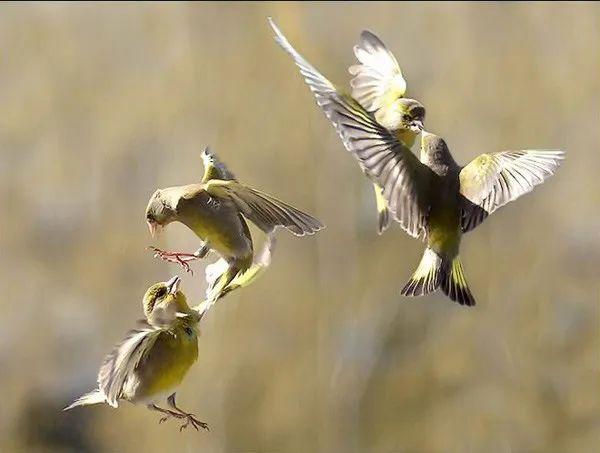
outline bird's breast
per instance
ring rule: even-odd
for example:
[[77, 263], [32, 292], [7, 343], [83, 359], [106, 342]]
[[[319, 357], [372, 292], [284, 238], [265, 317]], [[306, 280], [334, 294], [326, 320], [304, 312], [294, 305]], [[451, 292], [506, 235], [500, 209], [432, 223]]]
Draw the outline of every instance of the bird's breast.
[[134, 373], [133, 379], [137, 385], [133, 386], [132, 393], [128, 398], [131, 402], [153, 401], [165, 394], [170, 394], [177, 388], [198, 357], [198, 346], [195, 332], [191, 337], [182, 331], [174, 333], [166, 331], [161, 334]]
[[252, 241], [246, 225], [236, 209], [230, 202], [224, 201], [223, 202], [206, 200], [206, 202], [188, 206], [180, 213], [180, 221], [190, 228], [198, 237], [209, 244], [210, 248], [214, 250], [225, 258], [252, 255]]
[[458, 252], [461, 237], [460, 222], [460, 210], [457, 185], [452, 177], [441, 178], [432, 190], [430, 208], [427, 225], [428, 225], [427, 239], [429, 246], [439, 254], [443, 256], [454, 257]]

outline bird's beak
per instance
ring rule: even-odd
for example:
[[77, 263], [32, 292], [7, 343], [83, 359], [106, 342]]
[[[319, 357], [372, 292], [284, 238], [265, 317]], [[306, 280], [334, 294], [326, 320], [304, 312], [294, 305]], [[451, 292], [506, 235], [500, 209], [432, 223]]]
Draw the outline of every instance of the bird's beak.
[[181, 280], [179, 276], [175, 276], [170, 279], [170, 280], [166, 282], [166, 284], [169, 294], [176, 294], [179, 288], [179, 287]]
[[161, 232], [162, 230], [162, 226], [155, 222], [151, 221], [147, 221], [148, 228], [150, 233], [152, 237], [153, 238], [157, 237]]
[[422, 132], [424, 128], [423, 122], [419, 120], [415, 120], [410, 123], [410, 130], [415, 133], [418, 134]]

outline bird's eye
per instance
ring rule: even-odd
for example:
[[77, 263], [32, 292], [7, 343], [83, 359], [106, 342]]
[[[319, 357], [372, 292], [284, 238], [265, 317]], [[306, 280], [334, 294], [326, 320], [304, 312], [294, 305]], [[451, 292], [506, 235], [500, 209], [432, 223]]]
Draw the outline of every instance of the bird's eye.
[[193, 329], [190, 327], [186, 327], [185, 326], [184, 331], [188, 336], [192, 336], [193, 332]]
[[156, 294], [159, 298], [164, 296], [165, 295], [167, 291], [166, 287], [161, 287], [157, 292]]

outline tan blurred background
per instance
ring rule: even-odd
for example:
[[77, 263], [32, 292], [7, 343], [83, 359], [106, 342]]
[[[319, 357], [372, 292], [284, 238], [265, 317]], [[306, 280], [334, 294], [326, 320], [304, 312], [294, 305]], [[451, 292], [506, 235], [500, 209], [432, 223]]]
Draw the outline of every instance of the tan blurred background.
[[[0, 6], [0, 272], [4, 295], [0, 303], [0, 451], [5, 452], [119, 452], [156, 451], [256, 453], [569, 452], [600, 451], [599, 305], [600, 229], [600, 4], [229, 4], [29, 4]], [[320, 111], [287, 55], [275, 44], [265, 18], [271, 14], [294, 45], [329, 78], [345, 86], [354, 44], [364, 27], [376, 32], [396, 54], [409, 84], [409, 93], [428, 107], [427, 128], [445, 137], [458, 161], [465, 163], [481, 152], [515, 148], [563, 148], [569, 155], [556, 176], [530, 194], [496, 213], [462, 243], [463, 263], [478, 304], [473, 310], [459, 307], [440, 295], [409, 300], [398, 294], [417, 264], [424, 247], [395, 227], [378, 238], [372, 190]], [[218, 305], [203, 325], [199, 360], [179, 391], [180, 403], [211, 425], [211, 433], [179, 432], [174, 421], [158, 426], [156, 413], [126, 404], [117, 410], [102, 406], [59, 411], [76, 396], [94, 387], [97, 368], [103, 357], [141, 315], [140, 299], [148, 285], [182, 271], [152, 259], [143, 211], [154, 188], [197, 181], [201, 173], [200, 150], [209, 143], [239, 178], [317, 215], [328, 227], [315, 237], [297, 239], [282, 231], [271, 269], [255, 285], [235, 293]], [[199, 241], [183, 226], [173, 225], [155, 245], [195, 251]], [[185, 275], [184, 290], [198, 301], [205, 290], [200, 262], [193, 277]]]

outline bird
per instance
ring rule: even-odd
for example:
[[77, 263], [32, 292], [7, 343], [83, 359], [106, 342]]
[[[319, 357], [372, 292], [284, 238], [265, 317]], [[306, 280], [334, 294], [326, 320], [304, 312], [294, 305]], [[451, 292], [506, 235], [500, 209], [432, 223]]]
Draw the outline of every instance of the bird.
[[[329, 98], [332, 93], [359, 109], [362, 113], [374, 118], [377, 123], [408, 148], [412, 147], [417, 137], [423, 129], [426, 112], [425, 107], [417, 100], [405, 97], [407, 85], [397, 61], [394, 56], [377, 36], [368, 30], [362, 31], [359, 42], [353, 49], [359, 63], [349, 67], [349, 73], [354, 76], [350, 81], [351, 91], [350, 95], [338, 89], [315, 69], [310, 63], [295, 50], [271, 18], [267, 19], [275, 34], [275, 40], [293, 59], [317, 100], [317, 104], [324, 110], [326, 115], [330, 118]], [[391, 220], [388, 204], [378, 183], [373, 182], [378, 218], [377, 230], [380, 235], [389, 227]], [[372, 179], [364, 167], [358, 160], [365, 175]]]
[[[222, 272], [217, 277], [206, 274], [209, 285], [207, 300], [211, 304], [235, 288], [246, 286], [255, 280], [270, 261], [274, 230], [281, 226], [297, 236], [312, 235], [325, 227], [319, 220], [272, 196], [239, 182], [208, 146], [201, 154], [204, 166], [204, 174], [200, 183], [158, 189], [151, 197], [146, 208], [146, 220], [150, 233], [154, 237], [167, 225], [173, 222], [179, 222], [187, 226], [203, 241], [201, 246], [195, 253], [167, 252], [154, 247], [155, 256], [181, 265], [189, 272], [189, 262], [204, 257], [212, 250], [221, 257]], [[254, 259], [253, 241], [246, 219], [253, 223], [268, 236], [258, 261]]]
[[[464, 167], [455, 162], [445, 141], [441, 137], [426, 131], [421, 132], [421, 150], [419, 159], [395, 132], [385, 125], [377, 114], [353, 97], [340, 92], [293, 48], [274, 23], [270, 20], [277, 42], [291, 55], [320, 106], [334, 126], [346, 149], [355, 156], [364, 172], [381, 190], [390, 212], [406, 233], [415, 238], [420, 238], [427, 242], [427, 247], [415, 273], [401, 291], [404, 296], [420, 296], [440, 289], [452, 300], [466, 306], [475, 306], [475, 300], [468, 286], [458, 252], [462, 235], [474, 229], [498, 208], [528, 192], [554, 174], [566, 154], [561, 150], [534, 150], [504, 151], [482, 154]], [[372, 78], [374, 93], [382, 90], [380, 80], [374, 72]], [[384, 53], [379, 51], [378, 56], [383, 59]]]
[[[116, 409], [121, 401], [128, 401], [136, 405], [144, 405], [149, 409], [162, 414], [161, 423], [171, 418], [183, 420], [180, 431], [191, 425], [196, 430], [204, 429], [209, 430], [208, 424], [197, 419], [194, 414], [189, 413], [176, 406], [176, 392], [183, 379], [198, 357], [198, 324], [204, 313], [188, 306], [185, 294], [179, 288], [181, 278], [176, 276], [167, 281], [154, 284], [146, 292], [143, 298], [143, 307], [146, 318], [139, 322], [139, 326], [128, 333], [123, 341], [116, 345], [103, 361], [98, 374], [98, 388], [81, 396], [63, 410], [70, 410], [76, 407], [104, 403]], [[169, 409], [157, 405], [166, 399]]]

